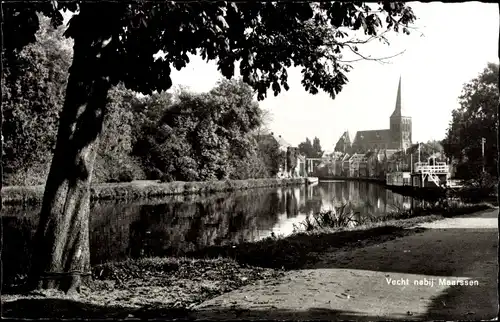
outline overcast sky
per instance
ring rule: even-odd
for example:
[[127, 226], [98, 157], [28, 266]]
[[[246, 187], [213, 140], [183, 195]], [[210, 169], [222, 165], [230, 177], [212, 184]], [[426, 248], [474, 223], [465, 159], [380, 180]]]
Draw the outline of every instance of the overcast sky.
[[[463, 84], [475, 77], [485, 68], [488, 62], [498, 62], [497, 54], [499, 26], [497, 4], [486, 4], [478, 2], [456, 3], [410, 3], [418, 19], [415, 25], [419, 31], [412, 31], [410, 35], [396, 34], [389, 35], [390, 46], [377, 42], [370, 45], [368, 53], [375, 57], [391, 56], [404, 50], [404, 54], [391, 59], [390, 64], [381, 64], [377, 62], [358, 62], [353, 64], [354, 69], [348, 74], [349, 82], [334, 101], [324, 92], [314, 95], [305, 92], [300, 83], [300, 69], [291, 68], [289, 72], [290, 90], [276, 97], [270, 92], [268, 98], [260, 103], [261, 108], [270, 110], [273, 116], [270, 130], [282, 135], [290, 144], [297, 145], [308, 137], [319, 136], [323, 149], [331, 150], [343, 131], [348, 129], [353, 140], [356, 130], [384, 129], [389, 127], [389, 117], [394, 108], [399, 77], [402, 76], [402, 104], [413, 120], [413, 142], [443, 138], [451, 116], [451, 111], [458, 107], [458, 100]], [[191, 62], [184, 70], [172, 72], [173, 84], [186, 86], [195, 91], [209, 91], [220, 77], [214, 62], [206, 62], [196, 56], [191, 56]]]

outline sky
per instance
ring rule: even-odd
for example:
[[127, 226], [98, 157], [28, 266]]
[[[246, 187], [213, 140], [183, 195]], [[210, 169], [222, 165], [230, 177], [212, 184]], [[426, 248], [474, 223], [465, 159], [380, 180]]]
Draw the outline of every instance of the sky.
[[[498, 62], [498, 44], [499, 24], [498, 5], [478, 2], [452, 3], [427, 3], [409, 2], [417, 18], [410, 35], [392, 33], [387, 36], [390, 46], [377, 41], [359, 50], [373, 57], [389, 57], [404, 51], [384, 64], [374, 61], [352, 62], [353, 70], [347, 74], [349, 82], [334, 100], [324, 92], [313, 95], [305, 91], [301, 84], [300, 68], [288, 69], [290, 90], [281, 92], [276, 98], [270, 90], [267, 98], [259, 103], [260, 107], [271, 112], [272, 118], [269, 127], [273, 132], [280, 135], [291, 144], [296, 146], [307, 138], [318, 137], [324, 150], [333, 150], [334, 145], [344, 131], [348, 130], [352, 141], [357, 130], [389, 129], [389, 117], [394, 109], [399, 78], [402, 78], [402, 106], [413, 119], [413, 143], [443, 139], [450, 121], [452, 110], [459, 107], [458, 101], [463, 85], [477, 76], [486, 66], [488, 62]], [[207, 62], [198, 56], [190, 56], [191, 62], [181, 71], [173, 70], [171, 77], [174, 85], [186, 86], [197, 92], [209, 91], [221, 77], [214, 61]]]

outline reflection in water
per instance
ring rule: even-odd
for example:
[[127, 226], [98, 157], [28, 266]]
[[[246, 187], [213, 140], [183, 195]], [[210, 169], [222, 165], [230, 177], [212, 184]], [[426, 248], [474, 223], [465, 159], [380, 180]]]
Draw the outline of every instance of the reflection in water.
[[[132, 257], [172, 255], [177, 255], [214, 245], [236, 244], [246, 241], [256, 241], [274, 234], [285, 235], [292, 233], [294, 225], [304, 220], [308, 214], [329, 210], [349, 201], [357, 212], [376, 216], [399, 209], [408, 209], [412, 204], [411, 198], [401, 196], [373, 183], [336, 181], [338, 182], [324, 182], [311, 186], [255, 189], [231, 193], [219, 193], [206, 196], [193, 195], [189, 196], [177, 196], [152, 202], [139, 202], [131, 204], [96, 204], [92, 207], [90, 224], [91, 246], [91, 260], [93, 264]], [[38, 216], [37, 208], [29, 212], [11, 208], [4, 210], [10, 218], [8, 229], [13, 230], [10, 237], [4, 233], [4, 249], [9, 250], [8, 254], [15, 254], [27, 247], [35, 229]], [[24, 241], [19, 245], [19, 233], [24, 237]], [[2, 216], [5, 223], [9, 217]], [[13, 222], [12, 217], [20, 219]]]

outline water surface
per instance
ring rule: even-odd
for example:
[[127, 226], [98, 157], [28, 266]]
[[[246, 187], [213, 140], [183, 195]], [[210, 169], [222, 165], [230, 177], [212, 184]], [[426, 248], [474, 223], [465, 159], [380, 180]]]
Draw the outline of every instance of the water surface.
[[[350, 201], [361, 214], [379, 215], [402, 208], [410, 208], [411, 198], [396, 194], [375, 183], [347, 181], [329, 181], [306, 187], [263, 188], [227, 193], [218, 193], [202, 196], [198, 195], [176, 196], [154, 201], [142, 201], [131, 203], [96, 203], [91, 207], [90, 234], [91, 260], [92, 264], [125, 259], [130, 257], [176, 255], [201, 249], [208, 246], [234, 244], [246, 241], [257, 241], [272, 235], [289, 235], [310, 214], [330, 209], [343, 203]], [[32, 236], [36, 228], [39, 209], [6, 208], [2, 217], [4, 228], [4, 250], [3, 259], [12, 262], [12, 269], [26, 266]]]

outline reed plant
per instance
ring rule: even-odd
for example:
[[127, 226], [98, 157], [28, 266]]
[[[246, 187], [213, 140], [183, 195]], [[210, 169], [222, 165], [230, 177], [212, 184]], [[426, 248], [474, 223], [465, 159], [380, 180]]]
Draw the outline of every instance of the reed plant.
[[357, 212], [351, 203], [349, 202], [334, 207], [331, 210], [310, 214], [306, 217], [304, 221], [294, 225], [294, 231], [311, 231], [319, 229], [352, 227], [365, 224], [370, 221], [371, 215], [362, 215], [358, 210]]

